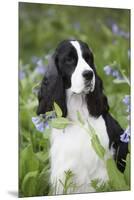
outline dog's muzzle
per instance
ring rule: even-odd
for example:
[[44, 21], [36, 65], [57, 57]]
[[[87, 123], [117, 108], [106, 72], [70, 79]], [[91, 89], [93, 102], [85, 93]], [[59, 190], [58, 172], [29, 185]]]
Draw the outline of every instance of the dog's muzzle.
[[95, 77], [93, 76], [95, 76], [93, 71], [91, 70], [85, 70], [82, 74], [84, 78], [85, 87], [84, 91], [87, 95], [88, 92], [93, 92], [95, 85]]

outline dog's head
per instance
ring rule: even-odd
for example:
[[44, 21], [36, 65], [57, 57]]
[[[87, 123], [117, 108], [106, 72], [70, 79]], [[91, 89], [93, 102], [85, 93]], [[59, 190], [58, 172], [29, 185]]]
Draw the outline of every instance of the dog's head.
[[94, 64], [93, 55], [87, 44], [86, 44], [81, 41], [66, 40], [61, 43], [60, 44], [56, 50], [55, 55], [55, 61], [58, 71], [61, 75], [63, 79], [64, 83], [66, 89], [70, 88], [70, 90], [74, 93], [75, 93], [79, 94], [84, 92], [85, 93], [91, 92], [94, 90], [95, 86], [95, 71]]
[[[49, 62], [48, 69], [47, 73], [46, 73], [41, 85], [41, 88], [38, 95], [39, 103], [37, 114], [41, 114], [46, 112], [52, 110], [54, 100], [58, 103], [61, 108], [63, 112], [63, 116], [66, 116], [67, 112], [66, 101], [66, 94], [65, 90], [70, 89], [72, 93], [80, 94], [83, 93], [87, 95], [93, 94], [91, 96], [91, 98], [96, 95], [95, 99], [96, 97], [97, 99], [98, 92], [102, 93], [102, 84], [96, 72], [94, 64], [94, 60], [93, 55], [91, 50], [86, 43], [76, 40], [65, 40], [59, 44]], [[100, 91], [98, 91], [98, 87], [100, 87]], [[96, 100], [91, 100], [94, 101]]]

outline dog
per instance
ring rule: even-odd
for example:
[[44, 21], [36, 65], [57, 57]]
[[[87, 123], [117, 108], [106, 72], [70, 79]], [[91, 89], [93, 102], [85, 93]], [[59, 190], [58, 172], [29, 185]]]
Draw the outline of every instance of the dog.
[[[91, 124], [97, 134], [100, 141], [106, 151], [106, 157], [112, 156], [116, 161], [117, 166], [120, 171], [123, 172], [125, 168], [125, 160], [128, 150], [128, 144], [124, 143], [120, 141], [120, 136], [124, 131], [116, 120], [111, 115], [109, 112], [109, 107], [107, 98], [103, 91], [103, 83], [96, 70], [93, 53], [86, 43], [79, 40], [64, 40], [57, 47], [49, 62], [47, 71], [42, 81], [40, 89], [38, 93], [38, 98], [39, 104], [37, 110], [37, 115], [43, 114], [49, 111], [53, 110], [53, 105], [55, 101], [58, 104], [62, 110], [63, 116], [74, 122], [77, 121], [77, 111], [80, 113], [87, 126], [87, 120]], [[73, 182], [77, 186], [72, 189], [69, 189], [68, 193], [80, 193], [93, 192], [95, 191], [90, 182], [95, 179], [99, 179], [101, 183], [108, 180], [108, 174], [104, 163], [95, 152], [92, 146], [88, 133], [82, 128], [74, 124], [70, 124], [64, 130], [52, 128], [51, 137], [50, 162], [51, 163], [50, 176], [50, 182], [52, 187], [55, 188], [55, 194], [63, 194], [63, 184], [65, 181], [65, 172], [71, 170], [73, 174]]]

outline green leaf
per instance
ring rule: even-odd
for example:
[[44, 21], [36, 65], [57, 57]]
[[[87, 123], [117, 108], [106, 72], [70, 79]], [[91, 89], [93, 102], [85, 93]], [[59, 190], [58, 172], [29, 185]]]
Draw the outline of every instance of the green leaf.
[[130, 186], [130, 155], [128, 152], [126, 160], [126, 168], [125, 166], [124, 176], [127, 184]]
[[54, 109], [56, 113], [57, 117], [62, 117], [62, 111], [58, 104], [55, 102], [54, 103]]
[[106, 165], [109, 178], [110, 183], [114, 190], [120, 191], [123, 190], [128, 190], [129, 188], [125, 181], [124, 176], [121, 172], [117, 169], [115, 161], [111, 158], [107, 160]]
[[28, 173], [27, 173], [24, 178], [22, 184], [22, 188], [21, 188], [24, 195], [25, 196], [29, 197], [31, 196], [35, 196], [36, 194], [37, 183], [37, 179], [38, 171], [33, 171]]
[[60, 118], [56, 118], [51, 121], [51, 125], [53, 128], [62, 129], [66, 128], [70, 123], [70, 122], [67, 118], [59, 117]]
[[31, 144], [29, 145], [23, 150], [22, 151], [20, 154], [20, 158], [19, 169], [20, 179], [23, 179], [26, 174], [31, 171], [35, 171], [38, 170], [39, 166], [39, 161], [33, 151]]
[[49, 180], [50, 175], [49, 172], [50, 174], [49, 170], [49, 166], [47, 165], [45, 165], [45, 166], [39, 175], [38, 174], [37, 180], [38, 186], [37, 184], [37, 189], [38, 195], [43, 196], [44, 195], [48, 195], [49, 191], [50, 187], [49, 189], [49, 183], [50, 185]]
[[69, 171], [65, 171], [65, 180], [62, 182], [59, 178], [59, 181], [63, 188], [63, 194], [68, 194], [70, 190], [75, 190], [73, 189], [77, 186], [76, 185], [73, 181], [74, 174], [73, 173], [71, 170], [67, 170]]
[[104, 147], [102, 146], [97, 135], [95, 134], [93, 134], [91, 140], [91, 142], [92, 146], [96, 153], [100, 158], [100, 159], [104, 159], [105, 151]]
[[97, 179], [95, 179], [91, 181], [92, 188], [93, 187], [96, 191], [97, 192], [104, 192], [113, 191], [111, 187], [110, 186], [109, 182], [108, 181], [106, 182], [101, 182], [101, 180]]
[[88, 125], [91, 137], [91, 143], [93, 148], [97, 154], [100, 158], [100, 159], [104, 159], [105, 151], [104, 147], [101, 145], [98, 135], [96, 133], [95, 129], [93, 128], [89, 122], [88, 121]]
[[96, 135], [95, 129], [93, 128], [89, 122], [88, 120], [88, 127], [90, 131], [91, 136], [94, 135]]
[[77, 111], [77, 118], [82, 125], [84, 125], [84, 122], [81, 115], [79, 111]]

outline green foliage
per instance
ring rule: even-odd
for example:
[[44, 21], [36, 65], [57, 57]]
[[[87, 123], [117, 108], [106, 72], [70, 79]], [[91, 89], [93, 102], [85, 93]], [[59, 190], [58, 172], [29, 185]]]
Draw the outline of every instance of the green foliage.
[[120, 190], [118, 191], [122, 190], [120, 191], [125, 190], [129, 190], [129, 185], [127, 185], [126, 181], [125, 183], [124, 175], [117, 169], [115, 161], [111, 158], [109, 159], [108, 159], [106, 163], [108, 175], [109, 177], [110, 184], [112, 187], [114, 192], [115, 189], [115, 191], [118, 190], [116, 191]]
[[53, 128], [62, 129], [66, 128], [70, 123], [70, 122], [67, 118], [59, 117], [54, 119], [53, 119], [51, 123], [51, 125]]
[[35, 196], [36, 194], [37, 183], [37, 179], [38, 171], [31, 171], [33, 172], [28, 172], [24, 178], [22, 184], [22, 191], [24, 195], [25, 196], [29, 197], [31, 196]]
[[28, 146], [21, 152], [20, 157], [20, 179], [23, 179], [25, 174], [27, 174], [29, 172], [38, 170], [39, 166], [39, 162], [35, 156], [34, 152], [33, 154], [32, 146], [30, 145]]
[[92, 180], [91, 183], [92, 187], [95, 188], [96, 192], [108, 192], [112, 191], [112, 189], [109, 183], [110, 182], [104, 182], [100, 184], [100, 183], [99, 179], [94, 179], [96, 180]]
[[95, 135], [97, 134], [93, 135], [91, 139], [91, 143], [93, 148], [97, 154], [101, 159], [104, 159], [105, 151], [104, 147], [102, 146], [99, 140], [97, 135]]
[[[128, 80], [124, 83], [120, 81], [115, 80], [111, 77], [104, 74], [103, 69], [104, 65], [113, 65], [122, 72], [125, 78], [129, 77], [130, 69], [129, 70], [130, 60], [128, 56], [129, 44], [129, 40], [112, 32], [110, 25], [112, 21], [118, 25], [123, 31], [128, 32], [129, 30], [129, 10], [125, 10], [98, 8], [90, 8], [75, 6], [65, 6], [25, 3], [19, 3], [19, 22], [20, 26], [19, 35], [19, 71], [23, 77], [19, 79], [19, 156], [19, 192], [20, 197], [31, 196], [50, 195], [49, 178], [49, 172], [50, 168], [49, 159], [49, 153], [50, 147], [49, 140], [51, 129], [46, 129], [43, 134], [37, 130], [33, 124], [31, 118], [36, 115], [37, 103], [37, 92], [44, 74], [37, 72], [37, 62], [33, 61], [34, 56], [35, 57], [42, 61], [44, 69], [48, 63], [48, 59], [46, 55], [52, 54], [55, 48], [60, 41], [69, 38], [75, 38], [80, 39], [89, 44], [94, 53], [95, 64], [98, 72], [103, 81], [104, 88], [110, 105], [110, 110], [112, 114], [120, 123], [123, 128], [126, 128], [127, 124], [125, 108], [122, 102], [122, 99], [125, 94], [129, 94], [130, 90], [127, 84]], [[110, 179], [112, 180], [108, 183], [101, 183], [93, 180], [93, 184], [97, 192], [118, 190], [130, 188], [130, 154], [128, 154], [126, 162], [126, 169], [122, 177], [115, 169], [115, 164], [110, 160], [107, 164]], [[54, 108], [57, 118], [53, 119], [51, 124], [53, 127], [63, 129], [71, 123], [73, 123], [62, 117], [62, 111], [55, 101]], [[89, 138], [95, 151], [100, 158], [103, 159], [105, 152], [95, 131], [92, 135], [89, 134]], [[78, 125], [82, 127], [85, 123], [78, 111], [77, 113]], [[69, 191], [68, 183], [65, 180], [64, 187], [64, 194]], [[118, 183], [117, 176], [121, 181], [121, 187]], [[70, 174], [69, 175], [69, 182], [72, 182]], [[94, 130], [90, 127], [90, 132]], [[84, 130], [89, 132], [85, 127]]]
[[73, 182], [73, 179], [74, 175], [71, 170], [67, 170], [69, 171], [65, 171], [65, 181], [63, 182], [60, 180], [59, 180], [61, 184], [63, 187], [63, 194], [69, 194], [70, 190], [73, 191], [74, 190], [76, 186]]
[[130, 169], [131, 169], [130, 166], [130, 153], [128, 153], [126, 160], [126, 167], [124, 173], [124, 177], [126, 181], [126, 182], [130, 187], [130, 176], [131, 178]]

